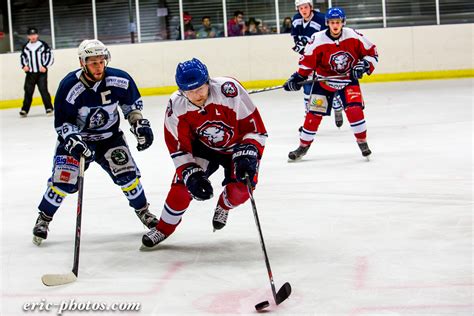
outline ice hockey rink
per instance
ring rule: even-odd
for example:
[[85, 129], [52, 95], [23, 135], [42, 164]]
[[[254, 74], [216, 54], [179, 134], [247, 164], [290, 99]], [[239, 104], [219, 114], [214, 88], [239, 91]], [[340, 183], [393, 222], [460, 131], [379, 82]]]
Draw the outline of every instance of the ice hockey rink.
[[[287, 163], [287, 153], [298, 145], [298, 129], [303, 119], [302, 93], [278, 91], [256, 94], [251, 97], [259, 107], [269, 134], [255, 197], [277, 289], [285, 282], [291, 282], [293, 294], [279, 306], [274, 305], [250, 202], [232, 211], [227, 226], [213, 234], [211, 221], [223, 173], [218, 171], [212, 178], [216, 196], [210, 201], [192, 203], [177, 231], [155, 252], [140, 252], [141, 236], [146, 232], [120, 191], [97, 164], [86, 171], [79, 278], [77, 282], [56, 288], [45, 288], [40, 279], [44, 273], [68, 273], [72, 268], [77, 195], [68, 197], [51, 224], [48, 239], [39, 247], [32, 244], [32, 230], [37, 214], [37, 208], [50, 174], [55, 138], [53, 118], [44, 116], [42, 107], [34, 107], [26, 119], [19, 119], [18, 109], [1, 111], [1, 191], [2, 225], [1, 260], [2, 294], [1, 315], [57, 315], [55, 307], [49, 312], [23, 312], [24, 304], [44, 301], [56, 304], [73, 299], [77, 303], [114, 303], [141, 302], [140, 312], [66, 312], [62, 315], [216, 315], [257, 314], [253, 305], [269, 299], [268, 315], [367, 316], [446, 315], [473, 316], [473, 308], [472, 155], [474, 79], [458, 79], [368, 84], [362, 86], [366, 103], [368, 141], [373, 153], [369, 163], [362, 157], [346, 120], [339, 131], [335, 126], [332, 117], [324, 119], [315, 143], [300, 163]], [[151, 121], [156, 141], [149, 150], [138, 153], [135, 149], [136, 142], [124, 121], [122, 126], [142, 173], [142, 181], [153, 212], [159, 216], [174, 170], [163, 139], [163, 120], [167, 96], [144, 97], [144, 115]]]

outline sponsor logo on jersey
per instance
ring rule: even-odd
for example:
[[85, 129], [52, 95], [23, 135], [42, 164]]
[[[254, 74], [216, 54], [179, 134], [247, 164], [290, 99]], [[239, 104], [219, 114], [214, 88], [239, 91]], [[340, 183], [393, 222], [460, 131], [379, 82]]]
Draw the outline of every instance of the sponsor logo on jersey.
[[113, 150], [111, 154], [111, 158], [114, 163], [115, 164], [121, 166], [126, 164], [129, 160], [129, 158], [125, 150], [119, 148], [114, 150]]
[[60, 165], [64, 165], [79, 166], [79, 161], [74, 158], [71, 156], [60, 155], [55, 157], [55, 165], [60, 166]]
[[89, 129], [96, 129], [102, 127], [107, 124], [107, 123], [109, 119], [109, 114], [104, 109], [100, 108], [95, 108], [97, 109], [91, 109], [91, 111], [87, 119], [88, 123], [87, 125]]
[[343, 74], [347, 73], [350, 70], [355, 59], [352, 55], [347, 52], [343, 51], [340, 51], [336, 53], [331, 55], [329, 60], [332, 70], [333, 70], [338, 73]]
[[60, 180], [64, 182], [69, 182], [71, 174], [70, 172], [62, 171], [61, 170], [60, 176]]
[[210, 147], [215, 148], [224, 148], [229, 142], [232, 138], [234, 133], [231, 127], [224, 123], [220, 121], [207, 121], [196, 130], [200, 138], [200, 140]]
[[112, 86], [125, 89], [128, 89], [129, 84], [129, 80], [127, 79], [114, 76], [110, 76], [105, 78], [106, 84], [107, 87]]
[[233, 82], [228, 81], [221, 85], [221, 91], [226, 97], [230, 97], [232, 98], [237, 96], [238, 94], [238, 90], [236, 86]]
[[75, 101], [80, 94], [86, 90], [85, 86], [81, 83], [83, 82], [78, 82], [70, 89], [66, 97], [66, 101], [70, 103], [71, 104], [75, 104]]

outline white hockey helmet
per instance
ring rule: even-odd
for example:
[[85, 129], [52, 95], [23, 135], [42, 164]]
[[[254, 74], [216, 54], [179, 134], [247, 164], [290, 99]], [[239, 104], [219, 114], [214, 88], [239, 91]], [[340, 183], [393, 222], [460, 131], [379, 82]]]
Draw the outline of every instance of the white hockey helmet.
[[82, 62], [85, 63], [87, 58], [89, 57], [98, 56], [104, 56], [108, 63], [111, 59], [111, 55], [109, 51], [105, 45], [101, 42], [101, 41], [93, 39], [95, 40], [86, 40], [82, 41], [80, 45], [79, 44], [78, 53], [79, 57]]
[[313, 6], [313, 1], [311, 0], [295, 0], [295, 7], [297, 11], [298, 9], [298, 7], [303, 4], [309, 4], [312, 8]]

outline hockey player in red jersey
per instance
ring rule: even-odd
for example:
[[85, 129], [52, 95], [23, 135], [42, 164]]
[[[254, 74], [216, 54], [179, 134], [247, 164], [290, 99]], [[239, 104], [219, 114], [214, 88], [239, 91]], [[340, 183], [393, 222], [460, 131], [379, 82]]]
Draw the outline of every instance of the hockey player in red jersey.
[[309, 110], [306, 116], [302, 131], [300, 135], [300, 146], [288, 154], [290, 161], [301, 159], [307, 152], [315, 136], [323, 116], [329, 115], [331, 111], [331, 106], [336, 90], [341, 96], [345, 112], [363, 156], [368, 157], [371, 153], [366, 140], [366, 124], [363, 111], [364, 104], [358, 79], [362, 78], [364, 73], [371, 74], [377, 64], [378, 58], [376, 46], [355, 30], [345, 27], [345, 15], [343, 10], [339, 8], [330, 8], [326, 14], [326, 23], [329, 29], [314, 34], [305, 49], [304, 55], [300, 59], [298, 71], [293, 74], [284, 85], [284, 89], [288, 91], [296, 91], [302, 87], [299, 83], [303, 81], [314, 71], [319, 75], [324, 77], [337, 76], [341, 78], [314, 83], [309, 105]]
[[248, 176], [253, 186], [257, 183], [259, 163], [263, 152], [267, 135], [265, 127], [258, 111], [246, 91], [237, 80], [222, 77], [209, 79], [207, 68], [200, 60], [194, 59], [178, 64], [175, 78], [179, 89], [170, 98], [165, 117], [165, 141], [177, 171], [174, 177], [158, 224], [142, 237], [143, 250], [152, 248], [171, 235], [179, 224], [192, 199], [207, 200], [213, 196], [213, 188], [208, 178], [222, 165], [225, 176], [223, 183], [224, 189], [219, 197], [212, 222], [215, 231], [221, 229], [226, 225], [229, 211], [245, 202], [249, 197], [246, 181]]

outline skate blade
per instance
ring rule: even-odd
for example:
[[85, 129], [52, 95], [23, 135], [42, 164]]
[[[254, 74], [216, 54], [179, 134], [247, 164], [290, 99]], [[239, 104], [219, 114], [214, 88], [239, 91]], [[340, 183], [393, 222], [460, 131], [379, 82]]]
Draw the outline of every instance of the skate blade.
[[298, 162], [302, 160], [302, 157], [299, 157], [294, 159], [288, 158], [288, 163], [293, 163]]
[[33, 237], [32, 241], [36, 246], [40, 246], [42, 242], [44, 239], [40, 237], [34, 236]]
[[146, 252], [154, 251], [158, 249], [159, 249], [160, 242], [159, 244], [158, 242], [158, 244], [152, 247], [148, 247], [143, 245], [143, 244], [140, 246], [139, 251]]

